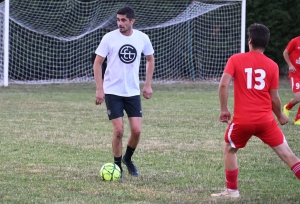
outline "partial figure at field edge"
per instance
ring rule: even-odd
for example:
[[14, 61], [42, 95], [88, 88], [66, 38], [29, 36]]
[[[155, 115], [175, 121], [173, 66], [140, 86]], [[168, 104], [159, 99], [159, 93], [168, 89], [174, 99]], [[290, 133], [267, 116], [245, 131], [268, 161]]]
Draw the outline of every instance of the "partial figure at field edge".
[[[220, 193], [211, 194], [212, 197], [229, 197], [236, 198], [240, 196], [238, 189], [238, 173], [239, 171], [236, 154], [239, 149], [245, 147], [248, 141], [252, 136], [256, 136], [272, 148], [282, 161], [283, 161], [289, 166], [296, 177], [300, 180], [300, 160], [292, 151], [288, 145], [284, 135], [277, 123], [273, 115], [275, 114], [280, 124], [283, 125], [287, 123], [288, 119], [281, 109], [281, 102], [278, 91], [279, 77], [279, 69], [277, 64], [272, 60], [263, 54], [265, 49], [268, 44], [270, 36], [269, 28], [261, 24], [252, 24], [248, 29], [249, 41], [248, 39], [249, 52], [236, 54], [229, 58], [225, 67], [219, 86], [220, 113], [219, 118], [220, 122], [229, 123], [224, 136], [223, 148], [226, 184], [226, 190]], [[230, 123], [231, 115], [228, 109], [227, 104], [230, 82], [234, 77], [234, 117]]]

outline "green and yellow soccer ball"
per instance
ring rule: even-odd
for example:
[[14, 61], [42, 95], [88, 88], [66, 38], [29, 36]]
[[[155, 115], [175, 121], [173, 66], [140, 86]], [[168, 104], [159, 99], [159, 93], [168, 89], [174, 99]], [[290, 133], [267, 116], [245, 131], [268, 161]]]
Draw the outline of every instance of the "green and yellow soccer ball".
[[111, 181], [119, 180], [121, 177], [121, 171], [118, 165], [111, 163], [108, 163], [104, 164], [101, 168], [99, 174], [100, 172], [100, 176], [102, 180]]

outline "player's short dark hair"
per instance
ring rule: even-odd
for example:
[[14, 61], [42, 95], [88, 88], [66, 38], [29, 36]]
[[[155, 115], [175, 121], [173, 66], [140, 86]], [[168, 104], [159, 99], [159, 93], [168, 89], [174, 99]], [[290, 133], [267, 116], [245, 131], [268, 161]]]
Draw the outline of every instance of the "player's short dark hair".
[[117, 11], [117, 14], [123, 15], [127, 15], [125, 16], [130, 20], [135, 19], [135, 13], [133, 9], [133, 8], [130, 7], [130, 6], [126, 6], [122, 8]]
[[253, 48], [260, 48], [265, 49], [267, 46], [269, 42], [270, 36], [270, 32], [268, 28], [264, 25], [263, 24], [259, 24], [255, 23], [256, 24], [252, 24], [249, 28], [248, 26], [248, 35], [251, 40], [252, 40], [252, 44]]

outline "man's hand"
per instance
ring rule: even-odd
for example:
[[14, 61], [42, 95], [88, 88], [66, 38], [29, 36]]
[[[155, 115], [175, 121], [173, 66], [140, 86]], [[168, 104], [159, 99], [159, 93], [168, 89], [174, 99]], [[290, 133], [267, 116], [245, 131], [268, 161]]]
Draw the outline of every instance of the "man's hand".
[[143, 91], [143, 97], [147, 99], [150, 99], [152, 95], [153, 92], [151, 86], [146, 86], [144, 87], [142, 93]]
[[104, 101], [105, 95], [103, 90], [96, 90], [96, 95], [95, 104], [98, 105], [100, 104], [100, 106], [103, 101]]
[[280, 118], [279, 116], [278, 120], [281, 125], [286, 125], [284, 124], [288, 123], [288, 119], [286, 115], [283, 113], [281, 113]]
[[231, 119], [231, 115], [229, 111], [221, 111], [219, 116], [219, 120], [220, 122], [229, 123], [229, 122]]
[[296, 71], [295, 67], [293, 65], [289, 65], [289, 72], [295, 73]]

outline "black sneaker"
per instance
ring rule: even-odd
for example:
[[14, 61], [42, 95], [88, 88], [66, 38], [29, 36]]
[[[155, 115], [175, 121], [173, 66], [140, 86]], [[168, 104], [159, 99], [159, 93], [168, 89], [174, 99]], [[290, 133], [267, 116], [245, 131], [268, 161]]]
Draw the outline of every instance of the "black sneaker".
[[127, 161], [122, 158], [122, 161], [126, 166], [128, 170], [129, 174], [136, 177], [139, 176], [139, 173], [134, 164], [132, 161]]
[[121, 172], [120, 181], [124, 180], [123, 179], [123, 172]]

